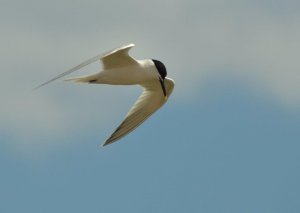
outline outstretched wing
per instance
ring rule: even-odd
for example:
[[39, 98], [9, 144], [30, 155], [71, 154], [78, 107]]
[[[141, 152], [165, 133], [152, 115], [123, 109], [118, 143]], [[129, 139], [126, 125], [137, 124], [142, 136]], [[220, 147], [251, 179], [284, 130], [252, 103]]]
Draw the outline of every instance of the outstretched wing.
[[174, 83], [172, 80], [166, 79], [165, 83], [167, 91], [167, 98], [165, 98], [158, 80], [156, 85], [151, 84], [143, 85], [144, 90], [138, 99], [133, 106], [129, 111], [126, 116], [124, 120], [115, 131], [103, 144], [103, 146], [107, 145], [116, 141], [123, 137], [132, 131], [136, 128], [141, 124], [164, 104], [173, 91]]
[[118, 66], [122, 66], [134, 63], [137, 63], [133, 58], [128, 55], [128, 51], [135, 45], [133, 44], [128, 44], [130, 45], [125, 45], [119, 48], [115, 49], [108, 53], [103, 55], [103, 54], [98, 55], [85, 61], [78, 65], [62, 73], [55, 77], [36, 87], [33, 89], [37, 89], [50, 83], [69, 74], [82, 68], [92, 63], [101, 59], [102, 63], [103, 63], [104, 69], [114, 68]]
[[101, 58], [102, 63], [105, 70], [110, 69], [127, 66], [133, 65], [138, 63], [137, 61], [128, 54], [130, 49], [136, 45], [132, 44], [128, 44], [130, 45], [125, 45], [119, 48], [115, 49], [111, 51], [106, 54], [104, 54]]

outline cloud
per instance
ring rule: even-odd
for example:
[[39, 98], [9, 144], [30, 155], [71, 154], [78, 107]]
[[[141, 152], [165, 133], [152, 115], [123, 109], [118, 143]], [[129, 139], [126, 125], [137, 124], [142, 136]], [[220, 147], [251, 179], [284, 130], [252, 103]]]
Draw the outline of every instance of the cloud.
[[[293, 1], [278, 2], [244, 1], [153, 1], [141, 4], [133, 0], [118, 2], [118, 7], [114, 1], [107, 3], [96, 1], [81, 2], [67, 1], [47, 1], [43, 2], [33, 0], [25, 2], [7, 1], [1, 8], [1, 48], [0, 52], [2, 68], [1, 75], [0, 94], [3, 102], [0, 113], [0, 125], [18, 137], [18, 141], [25, 137], [34, 142], [32, 148], [40, 136], [57, 137], [75, 129], [79, 129], [97, 123], [104, 130], [106, 122], [118, 122], [120, 118], [116, 112], [124, 114], [139, 93], [138, 88], [122, 90], [118, 88], [101, 86], [89, 88], [85, 86], [61, 84], [57, 83], [33, 94], [28, 95], [31, 88], [90, 57], [123, 44], [132, 42], [137, 43], [131, 54], [137, 58], [156, 58], [164, 61], [167, 66], [169, 74], [177, 83], [174, 95], [177, 101], [185, 101], [202, 92], [201, 84], [212, 75], [216, 77], [218, 73], [236, 75], [252, 86], [254, 91], [270, 95], [288, 110], [293, 109], [298, 110], [300, 105], [300, 81], [298, 57], [300, 46], [300, 21], [299, 4]], [[96, 73], [100, 68], [98, 63], [83, 70]], [[81, 120], [80, 124], [75, 124], [74, 115]], [[101, 122], [89, 118], [101, 116]], [[124, 102], [129, 103], [124, 107]], [[29, 146], [27, 141], [24, 146]]]
[[[186, 8], [186, 11], [182, 17], [177, 37], [185, 38], [184, 42], [178, 42], [175, 48], [174, 52], [183, 54], [172, 55], [179, 61], [184, 61], [178, 79], [183, 79], [186, 83], [190, 79], [200, 79], [212, 72], [219, 72], [234, 71], [238, 75], [244, 76], [245, 80], [251, 79], [253, 85], [269, 91], [278, 102], [290, 108], [299, 108], [300, 104], [300, 96], [298, 92], [300, 88], [300, 80], [298, 60], [297, 54], [299, 50], [300, 40], [299, 15], [286, 13], [287, 9], [280, 11], [265, 10], [260, 8], [247, 5], [241, 6], [223, 5], [219, 8], [215, 5], [211, 4], [205, 5], [203, 9], [200, 3]], [[196, 90], [197, 85], [195, 81], [191, 84], [194, 90]], [[199, 9], [202, 14], [195, 13]], [[187, 88], [184, 83], [183, 87]]]

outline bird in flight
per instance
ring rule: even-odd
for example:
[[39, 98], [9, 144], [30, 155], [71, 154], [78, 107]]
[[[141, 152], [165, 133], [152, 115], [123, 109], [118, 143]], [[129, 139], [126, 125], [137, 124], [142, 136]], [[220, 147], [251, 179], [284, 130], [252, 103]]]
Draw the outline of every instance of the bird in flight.
[[105, 146], [114, 142], [120, 139], [132, 131], [140, 125], [164, 104], [170, 96], [174, 87], [174, 81], [171, 79], [166, 77], [167, 73], [166, 69], [163, 63], [157, 60], [153, 59], [137, 60], [129, 55], [129, 51], [135, 44], [128, 44], [113, 50], [103, 55], [103, 54], [94, 57], [49, 80], [35, 88], [36, 89], [46, 85], [79, 69], [87, 65], [96, 61], [101, 60], [103, 66], [103, 70], [96, 74], [72, 78], [67, 80], [78, 82], [96, 84], [125, 85], [139, 85], [143, 87], [143, 91], [142, 93], [129, 111], [122, 122], [106, 141], [101, 145]]

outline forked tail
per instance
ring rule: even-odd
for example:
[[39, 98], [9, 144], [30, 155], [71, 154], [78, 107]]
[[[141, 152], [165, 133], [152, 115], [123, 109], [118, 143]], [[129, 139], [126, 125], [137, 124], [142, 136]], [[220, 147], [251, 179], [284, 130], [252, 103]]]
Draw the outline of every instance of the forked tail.
[[97, 78], [96, 75], [90, 75], [88, 76], [83, 76], [71, 78], [64, 80], [67, 81], [71, 81], [81, 83], [93, 83], [97, 82]]

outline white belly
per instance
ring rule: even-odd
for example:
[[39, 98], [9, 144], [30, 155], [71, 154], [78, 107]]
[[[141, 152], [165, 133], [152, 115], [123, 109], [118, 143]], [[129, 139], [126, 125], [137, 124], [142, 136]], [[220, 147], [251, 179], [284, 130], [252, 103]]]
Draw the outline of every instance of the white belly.
[[93, 76], [95, 76], [97, 80], [95, 83], [105, 84], [122, 85], [127, 85], [142, 84], [149, 81], [158, 80], [158, 74], [155, 67], [151, 64], [142, 64], [139, 66], [133, 66], [108, 70], [105, 70]]

